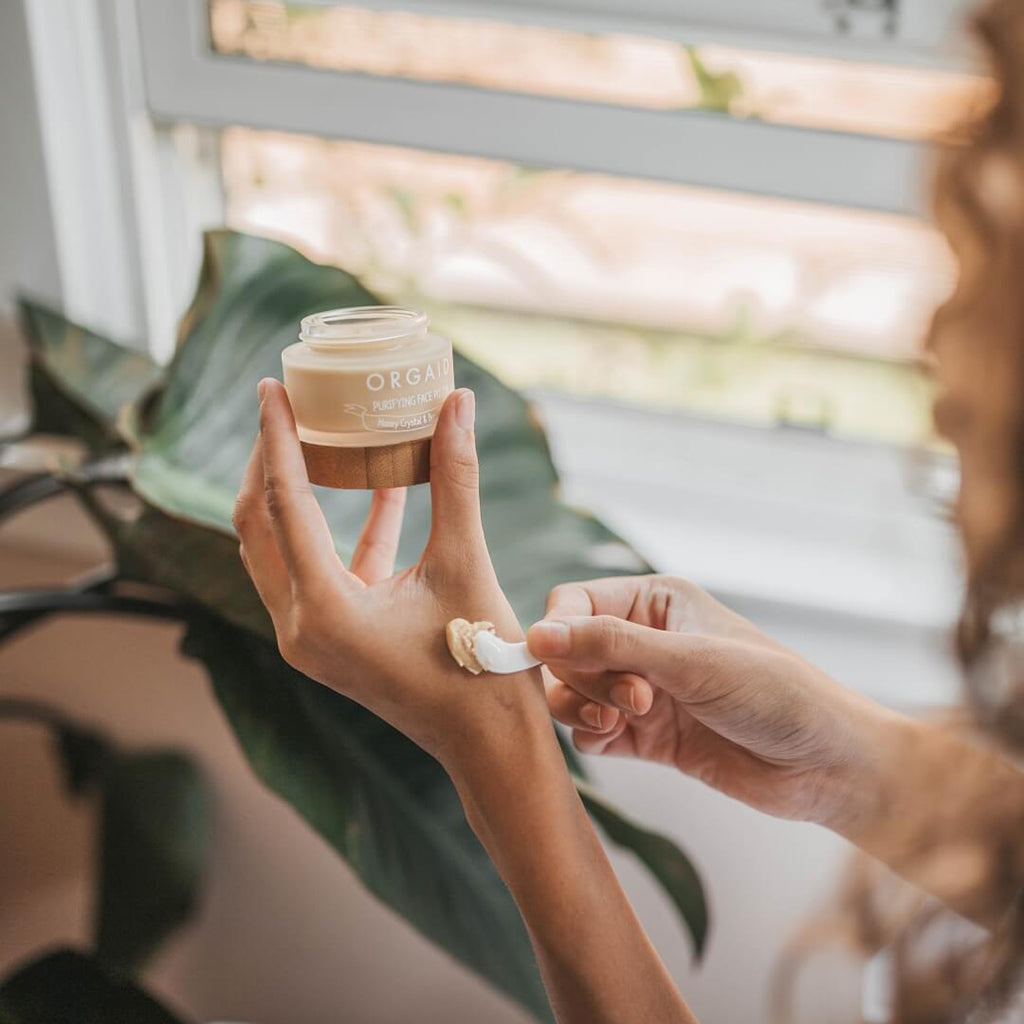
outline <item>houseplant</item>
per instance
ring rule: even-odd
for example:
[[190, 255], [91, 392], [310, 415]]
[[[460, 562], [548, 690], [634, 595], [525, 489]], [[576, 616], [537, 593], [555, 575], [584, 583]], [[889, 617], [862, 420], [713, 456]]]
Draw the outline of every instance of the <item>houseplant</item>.
[[[114, 569], [70, 589], [0, 594], [0, 640], [57, 612], [118, 612], [178, 619], [183, 625], [182, 652], [205, 665], [217, 700], [255, 772], [335, 848], [370, 890], [429, 938], [543, 1020], [551, 1018], [525, 929], [506, 889], [464, 820], [455, 791], [435, 760], [366, 710], [300, 675], [279, 658], [269, 620], [239, 560], [229, 515], [256, 428], [255, 383], [278, 372], [280, 351], [293, 338], [300, 316], [314, 309], [373, 304], [380, 301], [343, 270], [312, 263], [286, 245], [227, 231], [205, 235], [205, 258], [194, 301], [183, 320], [176, 355], [166, 368], [65, 320], [60, 314], [25, 299], [21, 306], [29, 347], [34, 432], [70, 434], [83, 442], [86, 457], [22, 480], [0, 495], [0, 517], [69, 490], [110, 541]], [[560, 505], [555, 496], [557, 479], [544, 438], [523, 398], [456, 353], [456, 381], [477, 391], [482, 506], [488, 540], [500, 582], [523, 622], [540, 617], [546, 592], [554, 583], [593, 576], [644, 568], [628, 548], [596, 520]], [[580, 766], [567, 749], [587, 809], [609, 839], [639, 855], [675, 904], [699, 955], [706, 935], [707, 917], [702, 886], [688, 859], [672, 842], [629, 821], [583, 782]], [[340, 553], [351, 552], [366, 511], [366, 495], [325, 491], [319, 496]], [[421, 487], [410, 492], [398, 562], [408, 564], [424, 545], [429, 527], [429, 495]], [[146, 950], [182, 919], [155, 920]], [[119, 964], [118, 983], [138, 972], [143, 955]], [[74, 970], [87, 971], [94, 958], [79, 957]], [[0, 1022], [5, 1020], [4, 988], [0, 988]], [[36, 1020], [7, 1012], [11, 1022]], [[98, 947], [101, 970], [111, 966]]]

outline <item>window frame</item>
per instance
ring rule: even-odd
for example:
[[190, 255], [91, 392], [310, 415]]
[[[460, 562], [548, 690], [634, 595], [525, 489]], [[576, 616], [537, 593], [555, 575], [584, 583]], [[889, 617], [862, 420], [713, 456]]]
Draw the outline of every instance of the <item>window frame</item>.
[[785, 125], [697, 110], [664, 111], [324, 69], [218, 54], [210, 47], [206, 0], [184, 0], [172, 6], [161, 0], [138, 0], [140, 41], [149, 114], [160, 123], [192, 122], [214, 127], [238, 125], [505, 160], [530, 166], [563, 168], [900, 214], [921, 215], [927, 148], [917, 141]]
[[[358, 0], [358, 6], [384, 11], [402, 11], [542, 26], [592, 33], [618, 33], [670, 39], [699, 45], [705, 43], [911, 67], [962, 69], [970, 66], [969, 50], [953, 30], [973, 6], [973, 0], [897, 0], [899, 12], [894, 32], [885, 31], [885, 11], [865, 9], [863, 0], [787, 0], [766, 5], [762, 0], [641, 0]], [[296, 0], [305, 7], [333, 6], [341, 0]], [[850, 28], [846, 32], [837, 30], [837, 21], [845, 12]]]

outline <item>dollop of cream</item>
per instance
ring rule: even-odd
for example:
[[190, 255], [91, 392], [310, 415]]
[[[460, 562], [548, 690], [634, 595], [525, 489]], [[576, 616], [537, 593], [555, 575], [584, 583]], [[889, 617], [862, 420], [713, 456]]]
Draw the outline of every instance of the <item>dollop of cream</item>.
[[472, 622], [458, 617], [448, 623], [446, 629], [446, 641], [449, 650], [457, 664], [476, 675], [486, 672], [501, 674], [517, 673], [539, 665], [540, 661], [529, 653], [526, 642], [509, 642], [497, 637], [493, 623], [487, 622]]
[[475, 641], [477, 634], [483, 632], [495, 634], [495, 626], [488, 621], [472, 622], [462, 618], [455, 618], [447, 624], [445, 633], [447, 646], [453, 658], [458, 665], [476, 676], [485, 671], [476, 654]]

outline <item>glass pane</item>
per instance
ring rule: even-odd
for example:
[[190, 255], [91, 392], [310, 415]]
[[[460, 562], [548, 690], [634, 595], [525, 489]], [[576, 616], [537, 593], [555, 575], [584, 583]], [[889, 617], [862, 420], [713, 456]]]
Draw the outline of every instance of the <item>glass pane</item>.
[[426, 308], [463, 348], [516, 387], [546, 388], [763, 424], [785, 421], [820, 426], [841, 435], [917, 444], [929, 433], [928, 388], [915, 363], [919, 342], [932, 308], [952, 283], [952, 266], [943, 242], [931, 228], [908, 219], [578, 173], [532, 170], [494, 161], [235, 128], [223, 133], [223, 168], [231, 227], [290, 240], [317, 259], [334, 262], [359, 275], [384, 297]]
[[946, 130], [987, 93], [985, 80], [974, 76], [710, 46], [692, 47], [668, 40], [622, 35], [600, 35], [534, 26], [367, 9], [356, 6], [318, 7], [250, 0], [211, 0], [211, 36], [215, 50], [259, 60], [300, 63], [315, 67], [424, 80], [457, 82], [481, 87], [657, 109], [707, 109], [783, 123], [916, 138]]

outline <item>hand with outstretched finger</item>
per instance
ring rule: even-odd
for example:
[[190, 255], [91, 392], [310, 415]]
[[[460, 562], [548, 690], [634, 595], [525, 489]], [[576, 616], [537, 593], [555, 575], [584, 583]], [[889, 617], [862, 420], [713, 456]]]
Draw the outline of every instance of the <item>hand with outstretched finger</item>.
[[272, 619], [282, 655], [293, 667], [371, 709], [443, 761], [452, 744], [494, 729], [508, 729], [510, 713], [526, 712], [547, 718], [537, 673], [504, 680], [501, 687], [481, 685], [456, 666], [444, 646], [445, 623], [458, 616], [494, 622], [502, 636], [515, 640], [523, 633], [498, 584], [485, 543], [479, 502], [473, 392], [463, 389], [450, 395], [441, 411], [432, 445], [431, 464], [432, 528], [426, 548], [415, 566], [393, 573], [403, 515], [405, 490], [376, 490], [366, 523], [347, 567], [336, 553], [330, 531], [310, 485], [287, 394], [279, 382], [267, 379], [260, 384], [260, 427], [233, 515], [242, 559]]

